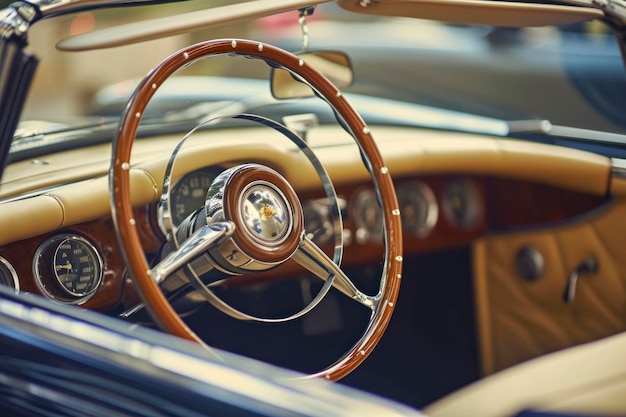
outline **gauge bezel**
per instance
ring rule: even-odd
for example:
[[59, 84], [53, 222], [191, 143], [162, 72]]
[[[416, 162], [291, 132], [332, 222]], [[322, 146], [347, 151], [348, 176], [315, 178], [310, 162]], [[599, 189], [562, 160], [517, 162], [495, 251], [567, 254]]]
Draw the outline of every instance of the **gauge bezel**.
[[[101, 254], [94, 244], [86, 238], [80, 235], [73, 233], [63, 233], [51, 237], [45, 240], [40, 244], [35, 253], [32, 266], [33, 272], [38, 289], [46, 296], [51, 299], [60, 303], [81, 305], [94, 296], [102, 284], [104, 275], [104, 262]], [[83, 293], [78, 293], [71, 291], [64, 286], [58, 276], [55, 270], [55, 259], [60, 246], [69, 240], [81, 243], [88, 252], [97, 270], [93, 272], [95, 281], [92, 288], [87, 292]]]
[[[483, 210], [482, 196], [476, 183], [471, 178], [457, 178], [449, 181], [445, 186], [442, 197], [442, 208], [446, 218], [449, 223], [461, 229], [468, 230], [475, 228], [479, 223]], [[453, 187], [456, 187], [463, 192], [468, 199], [467, 202], [468, 206], [465, 209], [461, 220], [455, 215], [453, 205], [451, 198]]]
[[[362, 245], [373, 243], [382, 243], [383, 233], [383, 212], [376, 194], [373, 188], [367, 187], [361, 187], [356, 190], [351, 197], [351, 209], [350, 207], [351, 218], [356, 230], [355, 236], [356, 242]], [[364, 218], [363, 214], [367, 209], [371, 209], [375, 211], [375, 224], [370, 224], [368, 220]]]
[[408, 196], [407, 192], [417, 191], [423, 198], [426, 203], [426, 214], [425, 221], [417, 228], [408, 226], [411, 224], [402, 217], [404, 231], [413, 235], [419, 238], [424, 238], [428, 236], [435, 227], [439, 219], [439, 207], [437, 202], [437, 198], [434, 191], [425, 183], [421, 181], [410, 181], [399, 184], [396, 191], [402, 216], [405, 212], [404, 208], [407, 202], [403, 199]]
[[[0, 256], [0, 268], [5, 268], [8, 273], [12, 282], [7, 282], [7, 287], [14, 289], [17, 294], [20, 290], [19, 279], [17, 272], [10, 262], [4, 257]], [[14, 285], [9, 285], [12, 283]]]

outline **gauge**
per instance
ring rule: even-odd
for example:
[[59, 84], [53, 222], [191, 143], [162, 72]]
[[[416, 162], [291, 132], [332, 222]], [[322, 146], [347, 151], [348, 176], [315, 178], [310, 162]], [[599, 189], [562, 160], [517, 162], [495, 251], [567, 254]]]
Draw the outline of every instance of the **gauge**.
[[61, 234], [53, 237], [43, 242], [36, 251], [33, 268], [37, 283], [42, 292], [57, 301], [68, 303], [80, 303], [85, 301], [93, 295], [101, 283], [103, 275], [103, 264], [101, 256], [93, 245], [82, 236], [71, 234]]
[[328, 231], [332, 232], [328, 218], [322, 210], [322, 207], [313, 201], [307, 201], [302, 204], [302, 208], [304, 217], [304, 224], [307, 237], [315, 242], [320, 243], [327, 241], [327, 233]]
[[19, 282], [18, 278], [17, 273], [11, 264], [4, 258], [0, 256], [0, 285], [6, 286], [16, 290], [16, 292], [19, 291]]
[[[340, 218], [335, 219], [339, 224], [333, 224], [332, 206], [334, 206], [329, 199], [325, 198], [309, 200], [302, 203], [306, 233], [308, 238], [319, 244], [331, 241], [336, 231], [336, 227], [340, 227]], [[346, 200], [342, 198], [337, 198], [337, 207], [334, 212], [346, 209]], [[338, 213], [333, 217], [338, 217], [342, 214]]]
[[383, 213], [375, 192], [373, 189], [360, 189], [355, 195], [353, 200], [352, 211], [353, 220], [356, 227], [356, 239], [358, 243], [364, 244], [376, 240], [382, 239], [383, 223]]
[[402, 184], [397, 188], [397, 196], [400, 208], [403, 228], [405, 232], [420, 237], [426, 237], [434, 227], [438, 218], [438, 208], [435, 196], [432, 190], [425, 184], [421, 182], [414, 181]]
[[481, 204], [480, 195], [474, 182], [468, 179], [460, 179], [449, 182], [446, 186], [443, 197], [443, 210], [448, 220], [453, 224], [459, 227], [466, 229], [474, 227], [478, 221], [481, 209]]
[[173, 185], [170, 195], [170, 202], [172, 222], [176, 226], [180, 225], [187, 216], [196, 210], [204, 206], [207, 192], [213, 181], [219, 172], [215, 169], [205, 169], [194, 171], [184, 176]]

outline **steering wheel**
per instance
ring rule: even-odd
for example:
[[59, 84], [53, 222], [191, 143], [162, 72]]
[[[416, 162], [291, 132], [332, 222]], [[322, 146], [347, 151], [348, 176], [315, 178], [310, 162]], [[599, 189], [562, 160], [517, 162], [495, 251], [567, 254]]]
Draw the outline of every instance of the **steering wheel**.
[[[322, 75], [297, 56], [272, 46], [248, 40], [228, 39], [207, 41], [187, 47], [166, 58], [142, 80], [131, 97], [121, 120], [113, 148], [110, 175], [112, 215], [124, 259], [142, 300], [155, 321], [168, 333], [205, 345], [203, 341], [182, 321], [158, 286], [183, 270], [192, 271], [189, 283], [212, 300], [208, 286], [193, 273], [193, 266], [205, 258], [216, 267], [234, 275], [252, 273], [264, 268], [268, 269], [292, 259], [346, 295], [371, 310], [370, 319], [359, 340], [340, 358], [327, 368], [312, 375], [337, 380], [351, 372], [372, 352], [388, 325], [397, 299], [401, 279], [402, 261], [402, 232], [398, 204], [391, 177], [373, 140], [369, 128], [339, 90]], [[301, 204], [296, 193], [285, 178], [271, 168], [256, 164], [247, 164], [229, 169], [216, 178], [208, 193], [205, 211], [192, 224], [196, 227], [176, 245], [176, 249], [155, 266], [150, 267], [145, 257], [134, 217], [130, 194], [131, 150], [141, 118], [150, 100], [160, 86], [177, 70], [198, 60], [219, 55], [234, 55], [263, 60], [272, 66], [285, 69], [308, 83], [319, 97], [329, 104], [344, 127], [356, 141], [364, 163], [371, 176], [383, 213], [384, 263], [378, 293], [373, 296], [362, 293], [339, 267], [337, 256], [331, 260], [304, 232], [304, 218]], [[224, 254], [234, 249], [252, 263], [234, 265]], [[249, 320], [245, 315], [240, 317], [227, 306], [222, 310], [238, 318]], [[213, 300], [212, 304], [219, 305], [220, 301]], [[297, 316], [311, 310], [306, 308]]]

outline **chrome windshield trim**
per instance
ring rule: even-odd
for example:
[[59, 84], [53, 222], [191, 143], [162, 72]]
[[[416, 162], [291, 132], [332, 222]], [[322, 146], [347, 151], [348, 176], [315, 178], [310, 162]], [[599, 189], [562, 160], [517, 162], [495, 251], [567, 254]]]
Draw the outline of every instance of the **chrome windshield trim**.
[[597, 143], [601, 143], [622, 145], [626, 145], [626, 135], [618, 133], [614, 133], [588, 129], [558, 125], [554, 125], [549, 120], [533, 119], [527, 120], [508, 121], [509, 134], [524, 133], [533, 133], [546, 135], [552, 137], [557, 137]]
[[44, 18], [61, 14], [72, 13], [111, 6], [139, 5], [143, 3], [163, 3], [152, 0], [28, 0], [25, 2], [39, 9], [40, 17]]

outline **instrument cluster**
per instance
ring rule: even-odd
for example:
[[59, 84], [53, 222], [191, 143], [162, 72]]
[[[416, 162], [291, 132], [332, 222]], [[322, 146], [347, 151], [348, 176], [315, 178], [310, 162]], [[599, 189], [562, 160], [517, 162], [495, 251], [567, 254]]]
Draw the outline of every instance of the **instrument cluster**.
[[[592, 210], [604, 202], [603, 198], [522, 181], [478, 176], [448, 175], [443, 174], [394, 179], [404, 232], [404, 251], [407, 256], [470, 244], [475, 239], [490, 231], [510, 230], [531, 225], [548, 225]], [[138, 295], [131, 291], [124, 291], [129, 280], [120, 253], [112, 219], [106, 217], [71, 226], [67, 229], [7, 244], [0, 248], [0, 285], [16, 291], [39, 293], [60, 303], [80, 305], [90, 309], [108, 311], [122, 305], [137, 303]], [[337, 200], [332, 202], [320, 190], [301, 193], [306, 235], [330, 254], [341, 240], [345, 246], [357, 246], [358, 250], [345, 250], [342, 262], [347, 265], [360, 265], [379, 259], [383, 241], [382, 231], [383, 217], [375, 190], [371, 185], [348, 183], [337, 186]], [[178, 224], [191, 213], [204, 205], [207, 191], [214, 179], [224, 168], [215, 166], [189, 172], [171, 183], [169, 207], [173, 223]], [[161, 249], [164, 238], [159, 229], [157, 204], [136, 208], [137, 226], [147, 255], [153, 255]], [[339, 222], [336, 209], [340, 211], [343, 222]], [[545, 203], [537, 207], [538, 199]]]
[[[112, 246], [115, 238], [110, 221], [93, 222], [87, 232], [79, 228], [57, 233], [47, 237], [32, 240], [31, 261], [21, 262], [19, 255], [10, 248], [4, 248], [16, 256], [0, 257], [0, 284], [16, 290], [37, 291], [60, 303], [81, 305], [91, 300], [87, 305], [99, 305], [106, 296], [98, 294], [121, 286], [123, 265], [119, 259], [111, 258]], [[485, 223], [484, 184], [472, 178], [443, 176], [414, 179], [403, 179], [396, 181], [396, 191], [401, 213], [407, 249], [426, 250], [466, 241], [481, 231]], [[343, 219], [343, 240], [345, 245], [367, 245], [376, 246], [381, 245], [383, 216], [374, 188], [361, 185], [339, 187], [337, 204]], [[191, 213], [204, 205], [207, 190], [220, 171], [220, 167], [211, 167], [188, 173], [173, 183], [169, 198], [171, 218], [176, 225]], [[339, 227], [336, 217], [332, 215], [328, 199], [308, 194], [302, 201], [307, 236], [319, 245], [336, 244]], [[23, 287], [17, 275], [30, 275], [35, 279], [24, 281]], [[15, 244], [15, 248], [24, 249], [24, 245]], [[370, 252], [366, 251], [360, 254], [367, 257]], [[97, 243], [92, 237], [97, 236]]]
[[[437, 227], [448, 232], [456, 230], [462, 233], [473, 230], [479, 227], [484, 216], [484, 206], [483, 197], [479, 187], [473, 179], [463, 177], [446, 179], [438, 178], [419, 180], [412, 180], [396, 181], [396, 192], [405, 236], [421, 240], [430, 236]], [[355, 190], [350, 196], [348, 215], [355, 228], [355, 243], [362, 245], [382, 242], [382, 230], [383, 218], [377, 195], [372, 187], [362, 187]]]
[[[462, 234], [476, 229], [484, 219], [484, 200], [479, 182], [467, 177], [435, 177], [431, 178], [398, 180], [396, 184], [396, 192], [400, 208], [405, 236], [423, 241], [438, 227], [447, 233], [456, 231]], [[347, 244], [354, 242], [361, 245], [382, 243], [383, 215], [374, 188], [370, 186], [360, 186], [355, 188], [338, 190], [338, 195], [346, 196], [338, 201], [343, 217], [352, 227], [344, 227], [344, 239]], [[205, 204], [206, 193], [213, 180], [223, 168], [217, 167], [210, 167], [188, 173], [172, 184], [169, 200], [169, 205], [173, 224], [178, 226], [186, 216]], [[320, 245], [332, 240], [335, 226], [329, 212], [329, 202], [324, 198], [307, 198], [302, 201], [307, 236]]]

